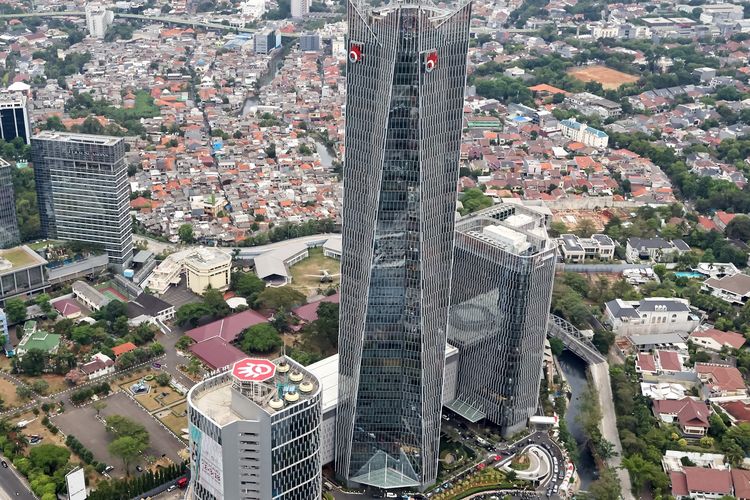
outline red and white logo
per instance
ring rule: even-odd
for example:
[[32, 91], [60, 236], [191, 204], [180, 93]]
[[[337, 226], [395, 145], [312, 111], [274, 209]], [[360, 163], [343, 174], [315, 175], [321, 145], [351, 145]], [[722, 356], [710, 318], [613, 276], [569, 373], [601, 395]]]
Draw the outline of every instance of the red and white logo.
[[351, 44], [348, 58], [351, 63], [356, 63], [361, 61], [362, 57], [362, 49], [361, 45], [357, 44]]
[[437, 53], [433, 51], [434, 52], [430, 52], [426, 55], [425, 64], [425, 71], [429, 72], [433, 71], [437, 65], [438, 57]]
[[239, 380], [245, 382], [261, 382], [273, 377], [275, 373], [276, 367], [274, 363], [266, 359], [246, 358], [234, 363], [232, 370], [233, 376]]

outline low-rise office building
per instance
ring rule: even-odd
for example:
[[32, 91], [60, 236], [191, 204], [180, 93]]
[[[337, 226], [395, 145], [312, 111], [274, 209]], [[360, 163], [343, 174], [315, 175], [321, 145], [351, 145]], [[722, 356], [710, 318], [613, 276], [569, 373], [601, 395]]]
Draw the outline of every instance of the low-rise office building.
[[170, 255], [155, 268], [144, 281], [143, 286], [158, 294], [164, 294], [171, 286], [179, 284], [184, 273], [188, 288], [196, 294], [202, 295], [208, 287], [222, 291], [228, 288], [230, 280], [232, 257], [228, 252], [217, 248], [199, 247], [174, 253]]
[[20, 295], [30, 295], [44, 290], [48, 285], [46, 271], [47, 261], [41, 257], [26, 245], [0, 251], [0, 305], [9, 298]]

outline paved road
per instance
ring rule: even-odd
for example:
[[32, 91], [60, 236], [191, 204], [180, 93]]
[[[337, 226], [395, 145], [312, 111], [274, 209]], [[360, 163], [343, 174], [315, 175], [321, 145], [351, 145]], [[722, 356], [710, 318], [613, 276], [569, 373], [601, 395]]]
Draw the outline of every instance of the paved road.
[[616, 419], [609, 373], [609, 366], [607, 362], [603, 362], [590, 365], [589, 368], [592, 376], [593, 384], [597, 389], [602, 415], [601, 430], [604, 438], [613, 444], [615, 453], [608, 461], [609, 466], [614, 468], [620, 480], [623, 500], [635, 500], [631, 492], [632, 487], [628, 470], [621, 466], [622, 448], [616, 424]]
[[3, 457], [0, 457], [0, 460], [5, 460], [8, 464], [8, 469], [0, 467], [0, 500], [36, 500], [36, 498], [26, 485], [25, 481], [22, 481], [10, 462]]

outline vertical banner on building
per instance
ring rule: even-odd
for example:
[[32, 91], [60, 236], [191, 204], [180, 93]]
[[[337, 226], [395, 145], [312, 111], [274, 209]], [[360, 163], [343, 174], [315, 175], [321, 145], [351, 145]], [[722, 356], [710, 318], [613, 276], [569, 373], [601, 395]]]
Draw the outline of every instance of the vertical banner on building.
[[222, 457], [221, 446], [213, 439], [209, 436], [205, 434], [197, 427], [190, 423], [190, 435], [192, 446], [191, 453], [194, 477], [196, 477], [198, 483], [216, 498], [220, 499], [224, 499], [223, 492]]

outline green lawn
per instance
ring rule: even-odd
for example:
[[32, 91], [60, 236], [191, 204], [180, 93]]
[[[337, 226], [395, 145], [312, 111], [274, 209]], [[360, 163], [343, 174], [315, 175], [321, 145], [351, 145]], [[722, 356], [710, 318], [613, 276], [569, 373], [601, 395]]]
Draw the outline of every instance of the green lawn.
[[18, 268], [28, 266], [33, 264], [37, 262], [34, 258], [21, 248], [14, 248], [6, 250], [0, 250], [0, 257], [8, 260], [12, 264], [14, 268]]
[[337, 286], [340, 282], [340, 277], [336, 275], [330, 283], [321, 283], [319, 277], [322, 270], [327, 270], [332, 275], [340, 274], [340, 261], [324, 256], [322, 248], [311, 248], [309, 251], [309, 257], [291, 267], [292, 281], [293, 285], [306, 295], [308, 295], [319, 288], [326, 288], [330, 286]]

